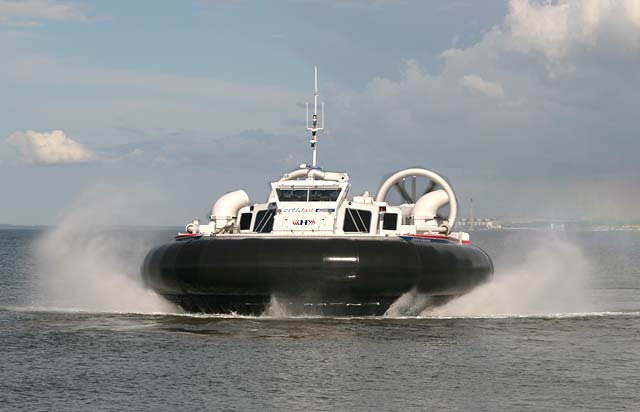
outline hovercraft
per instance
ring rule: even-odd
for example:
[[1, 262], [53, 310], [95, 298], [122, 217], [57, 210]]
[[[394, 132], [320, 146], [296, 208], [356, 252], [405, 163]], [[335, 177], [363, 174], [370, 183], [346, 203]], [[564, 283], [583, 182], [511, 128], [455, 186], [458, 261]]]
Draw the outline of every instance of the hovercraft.
[[[289, 313], [336, 315], [381, 315], [403, 294], [411, 290], [432, 297], [433, 302], [442, 302], [461, 295], [487, 280], [493, 272], [492, 260], [483, 250], [470, 244], [469, 233], [453, 232], [457, 214], [456, 196], [448, 182], [435, 172], [421, 168], [411, 168], [398, 171], [385, 180], [373, 198], [366, 192], [349, 200], [350, 179], [347, 173], [325, 171], [316, 165], [317, 132], [324, 129], [318, 125], [317, 104], [317, 74], [316, 70], [314, 93], [314, 112], [307, 128], [311, 133], [312, 165], [303, 165], [272, 183], [267, 202], [250, 204], [248, 194], [241, 190], [225, 194], [214, 203], [208, 224], [201, 224], [196, 218], [172, 241], [148, 252], [142, 267], [143, 280], [151, 289], [190, 312], [260, 314], [275, 300]], [[401, 204], [390, 205], [392, 188], [401, 197]], [[424, 190], [417, 190], [417, 181], [427, 181]], [[448, 217], [438, 213], [448, 209]]]

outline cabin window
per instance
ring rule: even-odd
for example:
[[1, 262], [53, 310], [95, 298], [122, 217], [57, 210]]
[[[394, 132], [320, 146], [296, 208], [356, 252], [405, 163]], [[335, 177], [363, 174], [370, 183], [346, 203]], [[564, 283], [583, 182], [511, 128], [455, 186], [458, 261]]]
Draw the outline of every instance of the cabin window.
[[284, 202], [306, 202], [308, 197], [308, 189], [276, 189], [277, 194], [279, 201]]
[[256, 215], [256, 219], [254, 227], [254, 232], [261, 233], [269, 233], [272, 231], [276, 209], [268, 209], [264, 210], [258, 211]]
[[345, 215], [343, 227], [343, 231], [346, 232], [369, 233], [371, 224], [372, 212], [364, 210], [346, 208]]
[[341, 189], [334, 189], [336, 188], [329, 189], [319, 188], [321, 189], [316, 188], [312, 188], [309, 192], [309, 201], [318, 201], [333, 202], [337, 200], [340, 194]]
[[250, 230], [251, 227], [252, 213], [248, 212], [247, 213], [243, 213], [241, 214], [240, 223], [240, 230]]
[[397, 230], [398, 214], [394, 213], [384, 213], [383, 216], [383, 230]]

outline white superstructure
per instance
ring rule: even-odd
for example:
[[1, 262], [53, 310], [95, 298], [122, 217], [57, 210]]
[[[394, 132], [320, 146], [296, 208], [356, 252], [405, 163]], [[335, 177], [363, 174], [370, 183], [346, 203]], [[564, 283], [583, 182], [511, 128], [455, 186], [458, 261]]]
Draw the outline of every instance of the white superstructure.
[[[468, 244], [469, 234], [462, 232], [452, 233], [457, 215], [457, 202], [453, 191], [446, 180], [436, 173], [426, 169], [416, 168], [402, 170], [389, 177], [380, 187], [374, 198], [367, 192], [349, 199], [350, 180], [347, 173], [323, 171], [317, 164], [317, 132], [324, 129], [324, 112], [322, 108], [322, 127], [318, 127], [317, 102], [317, 69], [314, 78], [314, 111], [311, 124], [307, 128], [311, 133], [312, 165], [302, 165], [271, 184], [271, 190], [267, 202], [250, 204], [248, 195], [241, 190], [225, 194], [213, 206], [209, 224], [201, 224], [196, 220], [192, 221], [178, 237], [209, 236], [408, 236], [444, 238]], [[389, 205], [387, 198], [392, 189], [397, 190], [404, 202], [398, 205]], [[426, 187], [418, 193], [418, 179], [428, 181]], [[445, 208], [449, 210], [448, 216], [442, 217], [437, 213]]]

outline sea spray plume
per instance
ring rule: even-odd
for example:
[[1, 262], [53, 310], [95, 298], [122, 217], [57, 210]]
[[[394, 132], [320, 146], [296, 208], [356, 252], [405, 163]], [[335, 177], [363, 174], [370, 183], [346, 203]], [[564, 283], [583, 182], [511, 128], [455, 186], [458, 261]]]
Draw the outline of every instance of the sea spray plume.
[[590, 267], [586, 258], [578, 247], [569, 241], [562, 239], [548, 232], [544, 237], [537, 238], [530, 251], [521, 262], [511, 267], [498, 268], [496, 273], [490, 282], [442, 306], [424, 310], [419, 316], [487, 316], [504, 315], [515, 316], [544, 315], [564, 313], [584, 313], [592, 310], [588, 295], [588, 282]]
[[272, 294], [268, 305], [261, 316], [269, 318], [275, 318], [290, 317], [294, 315], [290, 311], [285, 299]]
[[129, 312], [177, 312], [176, 307], [145, 288], [140, 281], [139, 272], [140, 263], [151, 242], [148, 236], [116, 227], [136, 215], [135, 211], [141, 204], [139, 190], [128, 190], [118, 187], [99, 185], [83, 192], [60, 216], [56, 226], [48, 230], [36, 244], [35, 253], [38, 269], [36, 282], [39, 304], [51, 305], [57, 308], [68, 308], [90, 311]]
[[435, 304], [432, 297], [419, 293], [415, 288], [400, 296], [397, 300], [392, 303], [383, 316], [392, 317], [416, 316], [423, 312], [427, 308], [434, 306]]
[[[520, 242], [513, 242], [520, 247], [527, 247], [530, 251], [516, 262], [502, 267], [496, 266], [497, 271], [489, 282], [443, 305], [439, 305], [430, 297], [413, 290], [404, 294], [393, 303], [384, 315], [390, 317], [416, 316], [427, 317], [524, 316], [591, 312], [592, 308], [588, 296], [588, 278], [590, 267], [586, 258], [576, 245], [551, 233], [544, 233], [544, 236], [534, 235], [533, 243], [524, 245]], [[497, 260], [504, 261], [513, 261], [515, 251], [506, 249]]]

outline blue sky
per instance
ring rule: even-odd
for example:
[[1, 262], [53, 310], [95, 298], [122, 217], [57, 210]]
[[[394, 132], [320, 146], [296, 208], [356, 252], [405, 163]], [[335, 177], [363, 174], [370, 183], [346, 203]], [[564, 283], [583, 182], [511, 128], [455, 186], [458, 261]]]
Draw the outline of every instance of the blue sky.
[[421, 165], [441, 172], [451, 180], [464, 206], [472, 196], [477, 213], [489, 216], [603, 217], [613, 214], [625, 218], [639, 218], [637, 113], [640, 60], [640, 5], [634, 0], [611, 2], [596, 0], [425, 1], [381, 0], [290, 0], [272, 1], [222, 0], [180, 1], [0, 0], [0, 185], [3, 189], [0, 223], [49, 224], [82, 193], [103, 187], [106, 198], [114, 191], [140, 200], [140, 210], [131, 209], [130, 220], [142, 223], [175, 224], [205, 213], [218, 196], [231, 189], [246, 188], [254, 202], [265, 200], [269, 181], [308, 159], [308, 138], [303, 127], [303, 102], [311, 97], [313, 65], [319, 66], [322, 98], [327, 102], [327, 131], [320, 139], [320, 161], [325, 168], [351, 172], [354, 192], [375, 191], [383, 176], [403, 167]]

